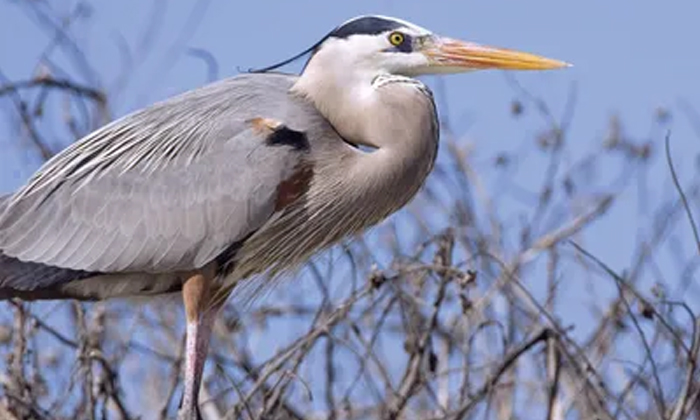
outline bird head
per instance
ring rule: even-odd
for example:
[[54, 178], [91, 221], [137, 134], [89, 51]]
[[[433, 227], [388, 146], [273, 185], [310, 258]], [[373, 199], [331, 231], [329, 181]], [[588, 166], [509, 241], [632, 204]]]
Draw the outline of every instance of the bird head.
[[357, 67], [365, 67], [368, 71], [413, 76], [436, 74], [457, 73], [489, 69], [520, 70], [542, 70], [568, 67], [567, 63], [528, 53], [482, 45], [458, 40], [437, 35], [424, 28], [402, 20], [380, 16], [363, 16], [348, 21], [336, 28], [318, 48], [315, 53], [320, 53], [325, 49], [332, 51], [333, 55], [343, 57]]
[[287, 61], [261, 70], [266, 71], [276, 68], [311, 52], [311, 56], [305, 68], [312, 64], [327, 69], [331, 66], [338, 70], [344, 69], [353, 71], [359, 74], [373, 75], [386, 73], [413, 77], [423, 75], [457, 73], [490, 69], [517, 70], [543, 70], [569, 67], [567, 63], [528, 53], [477, 44], [436, 35], [427, 29], [399, 19], [375, 15], [355, 17], [345, 22], [337, 27], [309, 49]]

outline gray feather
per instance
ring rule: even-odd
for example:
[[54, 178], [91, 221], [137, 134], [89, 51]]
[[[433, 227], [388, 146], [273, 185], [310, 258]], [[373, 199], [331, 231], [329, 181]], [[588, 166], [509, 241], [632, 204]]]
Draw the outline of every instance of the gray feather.
[[13, 295], [8, 292], [17, 290], [29, 292], [37, 290], [45, 289], [55, 284], [59, 284], [84, 278], [90, 276], [87, 273], [58, 268], [36, 263], [28, 263], [0, 254], [0, 298], [4, 298], [6, 294]]
[[176, 97], [116, 121], [81, 140], [51, 160], [13, 197], [0, 217], [0, 250], [8, 257], [67, 269], [94, 272], [166, 272], [199, 268], [213, 260], [229, 246], [262, 226], [273, 214], [278, 185], [292, 174], [303, 155], [293, 147], [267, 145], [263, 135], [250, 125], [250, 119], [261, 117], [282, 121], [294, 121], [290, 128], [302, 131], [323, 120], [311, 106], [287, 93], [295, 77], [279, 75], [235, 77]]

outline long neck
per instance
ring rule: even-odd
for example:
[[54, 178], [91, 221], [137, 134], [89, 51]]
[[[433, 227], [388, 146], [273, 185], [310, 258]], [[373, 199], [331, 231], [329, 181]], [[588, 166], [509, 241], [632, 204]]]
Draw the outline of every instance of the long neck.
[[359, 73], [340, 80], [320, 75], [349, 73], [332, 71], [318, 72], [313, 68], [307, 68], [293, 89], [310, 99], [344, 139], [350, 142], [375, 147], [374, 151], [366, 152], [343, 145], [320, 150], [315, 170], [317, 183], [310, 191], [310, 204], [323, 213], [328, 212], [341, 224], [351, 220], [352, 231], [357, 231], [378, 222], [407, 203], [419, 190], [433, 166], [437, 151], [438, 129], [432, 96], [425, 86], [416, 80], [397, 76], [384, 75], [376, 77]]
[[348, 61], [341, 55], [336, 60], [332, 57], [326, 58], [329, 54], [325, 51], [321, 51], [311, 60], [291, 90], [310, 100], [319, 111], [347, 141], [356, 144], [379, 147], [375, 142], [382, 142], [381, 133], [373, 132], [372, 121], [368, 119], [367, 107], [375, 106], [376, 91], [373, 85], [374, 74], [361, 70], [347, 71], [356, 64]]

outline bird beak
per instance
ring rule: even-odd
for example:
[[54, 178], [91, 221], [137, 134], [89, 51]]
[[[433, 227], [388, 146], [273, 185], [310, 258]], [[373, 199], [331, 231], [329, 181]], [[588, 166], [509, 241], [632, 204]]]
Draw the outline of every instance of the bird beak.
[[424, 53], [429, 60], [431, 70], [442, 73], [456, 73], [474, 70], [493, 69], [516, 70], [543, 70], [570, 67], [571, 65], [562, 61], [547, 58], [528, 53], [476, 44], [453, 39], [435, 37], [425, 46]]

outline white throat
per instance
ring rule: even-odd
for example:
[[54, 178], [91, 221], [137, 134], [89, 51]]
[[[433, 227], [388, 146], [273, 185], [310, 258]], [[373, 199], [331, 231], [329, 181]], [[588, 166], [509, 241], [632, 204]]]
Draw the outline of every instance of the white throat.
[[303, 73], [293, 87], [292, 91], [305, 97], [312, 101], [316, 107], [330, 122], [342, 137], [353, 143], [374, 146], [368, 139], [369, 133], [362, 122], [366, 120], [366, 112], [372, 105], [374, 90], [372, 82], [376, 74], [367, 67], [362, 58], [347, 53], [345, 44], [348, 41], [331, 39], [311, 59]]

